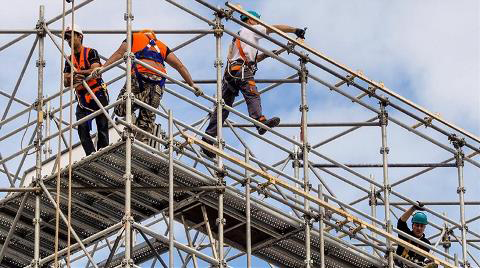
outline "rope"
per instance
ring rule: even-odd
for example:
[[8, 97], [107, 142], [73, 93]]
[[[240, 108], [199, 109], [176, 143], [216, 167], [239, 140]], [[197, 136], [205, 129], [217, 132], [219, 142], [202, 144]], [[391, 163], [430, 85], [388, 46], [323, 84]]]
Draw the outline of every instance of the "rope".
[[[56, 196], [56, 200], [57, 206], [55, 214], [55, 236], [54, 263], [54, 267], [59, 267], [58, 259], [59, 239], [59, 230], [60, 198], [60, 180], [61, 182], [60, 174], [61, 152], [62, 130], [61, 123], [59, 123], [59, 131], [57, 153], [57, 167]], [[61, 56], [60, 85], [59, 89], [60, 91], [60, 101], [59, 122], [63, 121], [63, 98], [64, 76], [63, 72], [64, 66], [64, 62], [63, 58], [64, 52], [64, 42], [62, 38], [61, 51]], [[65, 1], [63, 1], [62, 20], [62, 34], [65, 30], [65, 24], [66, 6]]]
[[70, 230], [71, 222], [71, 200], [72, 168], [72, 158], [73, 130], [72, 126], [73, 120], [73, 94], [74, 86], [73, 88], [74, 68], [73, 64], [74, 60], [74, 42], [73, 44], [74, 36], [74, 22], [75, 16], [74, 1], [71, 2], [72, 9], [71, 32], [70, 46], [71, 48], [71, 60], [70, 58], [72, 64], [70, 70], [70, 98], [69, 113], [70, 111], [69, 120], [69, 139], [68, 162], [68, 196], [67, 201], [68, 205], [67, 227], [67, 267], [71, 267], [70, 260], [70, 254], [71, 256], [70, 247], [70, 240], [71, 234]]

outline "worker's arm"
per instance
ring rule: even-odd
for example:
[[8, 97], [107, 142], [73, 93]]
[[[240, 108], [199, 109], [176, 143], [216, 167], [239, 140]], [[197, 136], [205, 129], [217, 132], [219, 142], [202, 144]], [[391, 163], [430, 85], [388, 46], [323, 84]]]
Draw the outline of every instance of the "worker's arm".
[[125, 53], [127, 50], [127, 44], [126, 42], [122, 42], [121, 46], [115, 51], [105, 63], [103, 66], [104, 67], [105, 67], [113, 63], [122, 58]]
[[91, 69], [85, 70], [80, 70], [74, 73], [77, 74], [81, 74], [87, 76], [91, 74], [94, 69], [101, 67], [101, 64], [99, 63], [93, 63], [90, 68]]
[[194, 83], [188, 70], [187, 69], [180, 60], [176, 56], [173, 52], [172, 52], [167, 55], [167, 56], [165, 60], [168, 64], [178, 71], [179, 73], [186, 82], [186, 83], [192, 87], [196, 90], [195, 94], [198, 95], [203, 95], [203, 93], [200, 88], [197, 87]]
[[416, 209], [415, 210], [415, 206], [411, 206], [408, 210], [404, 212], [404, 214], [399, 218], [404, 222], [406, 222]]
[[166, 62], [175, 69], [179, 72], [182, 77], [187, 83], [188, 85], [193, 86], [193, 81], [189, 72], [187, 69], [180, 60], [176, 56], [173, 52], [170, 52], [166, 58]]

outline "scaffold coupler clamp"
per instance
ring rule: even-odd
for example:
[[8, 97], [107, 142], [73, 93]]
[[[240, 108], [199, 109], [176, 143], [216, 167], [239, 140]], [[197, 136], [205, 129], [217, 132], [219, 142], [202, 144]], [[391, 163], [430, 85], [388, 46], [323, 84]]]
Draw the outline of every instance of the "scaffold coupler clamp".
[[130, 222], [128, 223], [132, 224], [134, 223], [134, 219], [133, 216], [124, 216], [122, 219], [122, 224], [126, 224], [126, 222]]
[[31, 264], [30, 262], [30, 267], [34, 267], [35, 268], [40, 267], [40, 261], [35, 259], [32, 259]]
[[223, 16], [222, 12], [218, 12], [215, 14], [219, 17], [218, 18], [213, 26], [214, 36], [218, 38], [222, 37], [224, 30], [224, 26], [220, 21]]
[[453, 232], [453, 231], [448, 228], [447, 228], [443, 236], [442, 235], [442, 239], [443, 245], [442, 246], [446, 249], [450, 248], [451, 246], [451, 242], [450, 233]]
[[125, 258], [124, 258], [121, 263], [121, 267], [134, 267], [134, 263], [133, 259], [128, 259], [128, 260]]
[[376, 206], [377, 204], [377, 194], [379, 194], [379, 192], [374, 189], [370, 192], [369, 199], [369, 206]]
[[129, 19], [133, 21], [134, 19], [134, 15], [131, 13], [124, 13], [124, 20], [127, 21]]
[[307, 225], [311, 228], [313, 227], [313, 221], [315, 221], [315, 217], [311, 215], [311, 213], [309, 210], [308, 212], [302, 215], [303, 220], [304, 218], [304, 223], [302, 225], [304, 229], [305, 229]]
[[40, 37], [44, 37], [46, 36], [45, 25], [46, 27], [45, 21], [41, 20], [39, 20], [36, 25], [35, 28], [37, 32], [37, 36]]
[[223, 11], [223, 16], [227, 21], [233, 17], [234, 10], [230, 9], [221, 9], [222, 13]]

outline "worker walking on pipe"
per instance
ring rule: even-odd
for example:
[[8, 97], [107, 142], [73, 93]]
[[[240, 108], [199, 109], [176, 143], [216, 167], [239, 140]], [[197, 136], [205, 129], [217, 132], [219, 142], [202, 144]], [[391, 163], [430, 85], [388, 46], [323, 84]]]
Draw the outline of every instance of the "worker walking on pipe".
[[[232, 106], [236, 96], [241, 92], [245, 99], [250, 117], [266, 125], [271, 128], [276, 127], [280, 122], [280, 118], [274, 117], [267, 119], [262, 112], [261, 99], [255, 83], [254, 75], [257, 70], [257, 63], [268, 57], [266, 54], [259, 54], [257, 49], [239, 40], [234, 38], [230, 45], [227, 57], [227, 64], [222, 81], [222, 96], [226, 105]], [[258, 46], [259, 40], [264, 37], [244, 27], [237, 34], [242, 38]], [[249, 25], [259, 32], [267, 35], [273, 32], [247, 16], [242, 14], [240, 18], [243, 22]], [[285, 25], [272, 25], [279, 30], [288, 33], [295, 33], [298, 38], [304, 38], [306, 30]], [[214, 111], [211, 115], [209, 124], [206, 129], [205, 133], [213, 137], [217, 136], [217, 115]], [[222, 124], [229, 115], [229, 110], [222, 109]], [[206, 149], [202, 148], [203, 153], [212, 159], [216, 155]], [[257, 125], [257, 130], [260, 135], [265, 134], [267, 130]], [[254, 11], [248, 11], [249, 14], [260, 19], [260, 15]], [[202, 140], [213, 145], [213, 142], [204, 137]]]
[[[427, 217], [424, 212], [424, 205], [420, 202], [417, 201], [417, 204], [410, 207], [398, 220], [397, 225], [397, 229], [411, 236], [416, 238], [429, 245], [431, 244], [429, 240], [425, 237], [424, 232], [428, 223]], [[399, 245], [396, 250], [396, 254], [414, 263], [426, 267], [433, 268], [438, 266], [425, 257], [413, 251], [403, 247]], [[415, 246], [420, 248], [425, 251], [429, 253], [430, 249], [411, 240], [403, 235], [399, 234], [399, 238], [406, 241]], [[409, 267], [408, 265], [396, 259], [395, 262], [399, 267]], [[413, 213], [412, 222], [412, 229], [411, 231], [407, 224], [407, 221]]]
[[[73, 39], [73, 46], [72, 50], [74, 55], [72, 62], [74, 68], [73, 81], [74, 85], [76, 85], [74, 89], [78, 103], [75, 114], [77, 121], [100, 109], [87, 90], [81, 83], [87, 76], [91, 74], [93, 70], [101, 66], [99, 55], [95, 49], [83, 46], [83, 32], [78, 25], [67, 26], [63, 36], [70, 47]], [[87, 156], [95, 152], [96, 150], [90, 134], [92, 127], [92, 119], [78, 125], [78, 133], [83, 148]], [[108, 120], [105, 114], [101, 113], [95, 117], [97, 129], [97, 149], [105, 147], [109, 144], [108, 124]], [[101, 77], [99, 76], [86, 82], [103, 106], [109, 105], [109, 97], [106, 86]], [[71, 65], [66, 60], [64, 71], [64, 85], [69, 87], [71, 80]], [[72, 27], [74, 33], [72, 37]]]
[[[193, 87], [197, 96], [203, 95], [202, 90], [195, 85], [188, 70], [170, 49], [168, 46], [158, 39], [153, 31], [148, 29], [132, 33], [132, 52], [135, 56], [135, 58], [149, 65], [162, 73], [166, 73], [166, 69], [165, 62], [177, 70], [189, 86]], [[139, 64], [132, 63], [131, 89], [136, 98], [156, 109], [159, 107], [165, 85], [166, 79], [156, 72], [149, 69]], [[132, 113], [138, 109], [139, 113], [138, 118], [134, 119], [136, 126], [145, 131], [153, 134], [155, 125], [155, 113], [152, 111], [132, 103]], [[122, 58], [127, 51], [127, 43], [125, 39], [120, 46], [104, 64], [104, 68], [109, 65]], [[126, 117], [126, 104], [124, 102], [115, 107], [114, 112], [117, 116]], [[143, 142], [148, 144], [148, 138], [144, 135], [137, 133], [136, 138]], [[119, 94], [117, 99], [123, 98], [126, 91], [126, 83]], [[97, 76], [101, 71], [101, 69], [96, 69], [94, 75]]]

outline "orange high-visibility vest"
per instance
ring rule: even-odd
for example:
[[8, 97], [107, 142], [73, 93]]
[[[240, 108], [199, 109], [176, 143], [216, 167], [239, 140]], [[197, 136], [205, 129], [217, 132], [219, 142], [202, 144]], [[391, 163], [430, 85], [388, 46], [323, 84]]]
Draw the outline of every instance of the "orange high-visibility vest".
[[[73, 59], [73, 66], [78, 70], [86, 70], [90, 69], [90, 63], [88, 60], [88, 56], [91, 48], [86, 47], [82, 47], [80, 50], [79, 62], [74, 56]], [[82, 101], [83, 97], [87, 105], [92, 101], [92, 96], [88, 92], [83, 85], [78, 85], [75, 89], [76, 94], [81, 106], [82, 104], [81, 99]], [[96, 79], [90, 79], [87, 83], [91, 90], [95, 93], [103, 89], [103, 80], [100, 78]]]
[[[166, 57], [167, 51], [167, 46], [156, 38], [153, 32], [134, 32], [132, 38], [132, 53], [134, 53], [137, 59], [138, 59], [153, 67], [161, 72], [166, 73], [166, 70], [164, 62]], [[140, 65], [136, 64], [137, 71], [140, 73], [148, 73], [152, 74], [159, 75], [159, 74]], [[132, 74], [136, 71], [132, 68]]]

